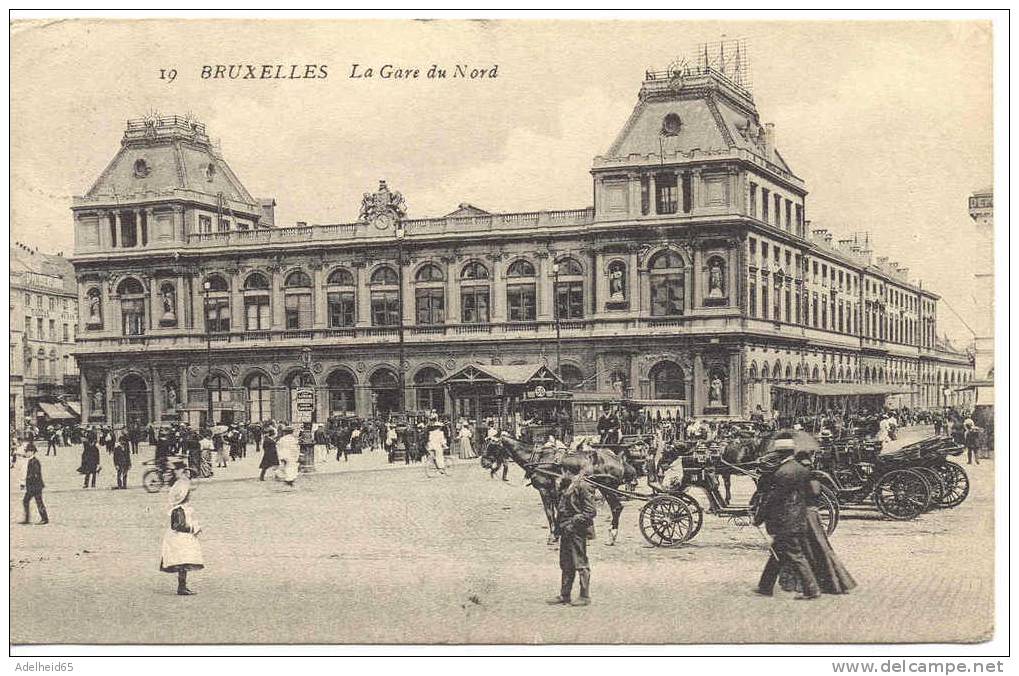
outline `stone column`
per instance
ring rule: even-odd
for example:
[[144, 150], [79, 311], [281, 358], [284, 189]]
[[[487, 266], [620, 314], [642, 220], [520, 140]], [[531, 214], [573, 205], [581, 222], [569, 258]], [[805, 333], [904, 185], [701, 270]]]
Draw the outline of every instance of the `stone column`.
[[162, 385], [156, 366], [151, 366], [150, 371], [151, 384], [150, 393], [151, 411], [150, 420], [158, 423], [162, 421], [163, 398]]
[[327, 297], [324, 284], [324, 268], [320, 265], [312, 269], [313, 285], [313, 300], [314, 310], [313, 327], [316, 329], [324, 329], [327, 325]]
[[104, 395], [106, 400], [105, 411], [104, 411], [107, 424], [112, 424], [114, 420], [114, 411], [115, 399], [113, 391], [113, 382], [112, 373], [108, 368], [105, 375], [105, 382]]
[[114, 239], [111, 243], [111, 248], [123, 248], [123, 237], [121, 216], [121, 212], [119, 210], [113, 212], [114, 218], [114, 232], [113, 230]]
[[79, 390], [81, 414], [81, 423], [87, 424], [91, 411], [91, 398], [88, 391], [88, 385], [85, 371], [79, 368]]
[[179, 396], [178, 400], [180, 405], [187, 405], [189, 401], [188, 374], [188, 370], [187, 366], [182, 366], [181, 369], [179, 384], [178, 386]]
[[181, 242], [185, 242], [187, 239], [187, 235], [185, 226], [184, 207], [179, 205], [173, 205], [173, 227], [174, 231], [173, 236], [176, 241]]
[[105, 250], [111, 248], [110, 237], [110, 213], [104, 210], [97, 211], [98, 226], [98, 234], [97, 243], [99, 250]]
[[444, 291], [445, 299], [445, 324], [454, 324], [459, 323], [461, 314], [460, 299], [458, 289], [457, 260], [452, 256], [445, 259], [446, 265], [446, 282]]
[[608, 298], [608, 284], [607, 267], [605, 261], [606, 255], [600, 251], [593, 254], [593, 265], [594, 293], [595, 304], [592, 308], [593, 314], [597, 316], [605, 311]]
[[653, 172], [649, 172], [649, 216], [657, 215], [657, 185], [656, 174]]
[[144, 221], [145, 225], [143, 231], [145, 236], [143, 244], [147, 246], [151, 243], [151, 239], [153, 234], [152, 229], [154, 222], [153, 214], [155, 210], [150, 207], [145, 209], [144, 210]]
[[200, 274], [194, 275], [190, 278], [192, 317], [193, 319], [192, 326], [204, 333], [206, 320], [204, 312], [204, 289], [202, 286], [202, 278]]
[[491, 319], [492, 323], [504, 323], [506, 320], [506, 292], [505, 263], [502, 257], [493, 258], [490, 292]]
[[694, 417], [703, 415], [704, 404], [706, 400], [706, 390], [704, 381], [706, 377], [704, 369], [703, 359], [700, 353], [693, 354], [693, 384], [690, 394], [691, 413]]
[[371, 325], [371, 316], [370, 291], [367, 282], [367, 268], [365, 262], [354, 262], [353, 266], [355, 274], [357, 315], [355, 325], [357, 327], [367, 327]]
[[162, 305], [160, 295], [160, 291], [161, 281], [154, 276], [149, 279], [150, 290], [149, 288], [150, 311], [149, 313], [149, 329], [156, 329], [161, 328], [160, 319], [162, 316]]
[[700, 282], [703, 278], [705, 261], [703, 252], [699, 246], [695, 246], [693, 250], [693, 270], [688, 280], [688, 285], [687, 297], [688, 302], [687, 307], [692, 309], [703, 307], [703, 298], [700, 292]]
[[[402, 305], [401, 310], [405, 327], [414, 326], [416, 323], [416, 301], [414, 293], [415, 287], [414, 287], [412, 270], [411, 266], [403, 265], [403, 260], [396, 263], [403, 266], [402, 285]], [[404, 255], [406, 258], [406, 251]]]
[[730, 354], [728, 368], [729, 376], [727, 385], [728, 391], [728, 409], [729, 415], [735, 415], [748, 412], [744, 411], [743, 392], [744, 388], [742, 362], [743, 364], [742, 355], [738, 350]]
[[108, 283], [104, 281], [102, 284], [103, 302], [103, 312], [104, 330], [111, 331], [116, 335], [122, 335], [122, 318], [119, 305], [119, 298], [114, 308], [114, 295], [111, 291]]
[[271, 304], [272, 328], [275, 331], [282, 330], [285, 325], [285, 316], [284, 311], [285, 301], [282, 286], [282, 270], [276, 269], [271, 272], [271, 296], [270, 300]]
[[538, 254], [538, 275], [536, 293], [536, 316], [538, 321], [551, 321], [553, 317], [554, 289], [554, 278], [552, 270], [553, 260], [550, 254], [542, 252]]
[[629, 214], [631, 218], [639, 218], [641, 215], [641, 178], [640, 173], [634, 172], [628, 174], [629, 202]]

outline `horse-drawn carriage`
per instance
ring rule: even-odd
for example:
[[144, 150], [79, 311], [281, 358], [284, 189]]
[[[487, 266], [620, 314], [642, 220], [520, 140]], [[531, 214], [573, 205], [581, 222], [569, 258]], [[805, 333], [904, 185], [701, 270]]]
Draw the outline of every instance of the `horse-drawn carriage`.
[[[737, 464], [726, 461], [727, 443], [722, 441], [697, 445], [692, 454], [678, 456], [673, 462], [681, 465], [681, 479], [674, 485], [651, 484], [657, 494], [642, 507], [639, 517], [640, 530], [645, 539], [654, 546], [672, 547], [680, 545], [696, 536], [702, 527], [704, 512], [729, 519], [730, 523], [742, 526], [750, 526], [755, 506], [753, 497], [748, 503], [733, 503], [730, 496], [723, 496], [719, 480], [732, 473], [749, 477], [756, 485], [762, 474], [761, 461], [759, 457]], [[823, 483], [815, 502], [822, 524], [829, 535], [836, 529], [840, 513], [838, 499]], [[691, 489], [700, 489], [708, 503], [706, 510], [692, 493]], [[692, 517], [692, 523], [687, 527], [687, 518], [680, 504], [686, 507]], [[812, 472], [813, 477], [821, 483], [819, 473]]]
[[963, 468], [947, 459], [948, 455], [959, 455], [964, 449], [947, 438], [934, 438], [912, 444], [886, 454], [880, 453], [881, 443], [849, 439], [840, 439], [827, 444], [815, 453], [814, 461], [824, 485], [832, 491], [842, 505], [872, 502], [887, 517], [898, 520], [909, 520], [935, 507], [954, 507], [963, 502], [969, 493], [969, 480]]

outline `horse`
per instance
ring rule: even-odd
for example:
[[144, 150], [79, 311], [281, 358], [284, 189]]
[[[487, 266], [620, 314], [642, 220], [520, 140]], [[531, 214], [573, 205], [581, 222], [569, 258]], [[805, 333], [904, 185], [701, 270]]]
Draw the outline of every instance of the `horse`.
[[489, 437], [482, 441], [482, 445], [480, 459], [482, 467], [490, 470], [490, 478], [494, 478], [499, 469], [502, 468], [502, 481], [508, 481], [507, 475], [509, 467], [509, 457], [498, 437]]
[[620, 497], [614, 492], [620, 485], [634, 483], [637, 473], [635, 469], [611, 450], [604, 448], [593, 448], [589, 450], [563, 454], [555, 449], [536, 446], [532, 447], [511, 437], [507, 431], [500, 438], [487, 440], [483, 453], [483, 466], [501, 454], [507, 455], [523, 469], [531, 484], [539, 493], [549, 526], [548, 544], [555, 544], [559, 538], [556, 514], [558, 496], [558, 483], [561, 478], [572, 478], [582, 473], [593, 481], [609, 506], [612, 518], [608, 545], [614, 545], [617, 536], [620, 516], [623, 509]]
[[722, 480], [726, 504], [731, 503], [731, 477], [737, 471], [729, 467], [729, 465], [739, 465], [753, 462], [760, 457], [763, 444], [759, 440], [750, 438], [730, 438], [726, 443], [721, 455], [722, 462], [717, 469], [717, 474]]

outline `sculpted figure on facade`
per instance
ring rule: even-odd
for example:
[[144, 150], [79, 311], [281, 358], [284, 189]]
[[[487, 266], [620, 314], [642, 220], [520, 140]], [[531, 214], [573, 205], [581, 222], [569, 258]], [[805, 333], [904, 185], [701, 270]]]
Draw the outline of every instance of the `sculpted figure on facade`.
[[626, 282], [625, 277], [626, 271], [625, 264], [619, 261], [615, 261], [609, 265], [608, 278], [609, 276], [609, 302], [624, 302], [626, 299]]
[[709, 263], [708, 298], [721, 298], [725, 297], [725, 289], [723, 264], [721, 260], [713, 257]]
[[176, 292], [173, 284], [164, 284], [160, 290], [160, 295], [163, 306], [163, 314], [160, 321], [165, 324], [171, 324], [176, 323]]
[[92, 408], [93, 412], [101, 413], [105, 413], [105, 397], [102, 389], [98, 388], [93, 391], [92, 398]]
[[724, 405], [724, 385], [720, 374], [716, 372], [713, 377], [709, 386], [709, 404], [713, 406], [719, 406]]

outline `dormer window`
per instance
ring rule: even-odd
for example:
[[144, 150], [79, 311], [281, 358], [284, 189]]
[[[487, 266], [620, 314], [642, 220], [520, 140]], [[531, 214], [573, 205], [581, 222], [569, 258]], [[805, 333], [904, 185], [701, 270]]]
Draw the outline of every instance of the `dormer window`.
[[206, 180], [210, 182], [212, 181], [215, 175], [216, 171], [215, 165], [213, 163], [209, 163], [206, 167], [205, 172]]
[[134, 162], [134, 176], [138, 178], [143, 178], [147, 177], [150, 173], [150, 168], [145, 160], [140, 158]]
[[670, 113], [665, 116], [663, 122], [661, 132], [662, 136], [676, 136], [680, 131], [682, 126], [682, 122], [679, 116], [674, 113]]

